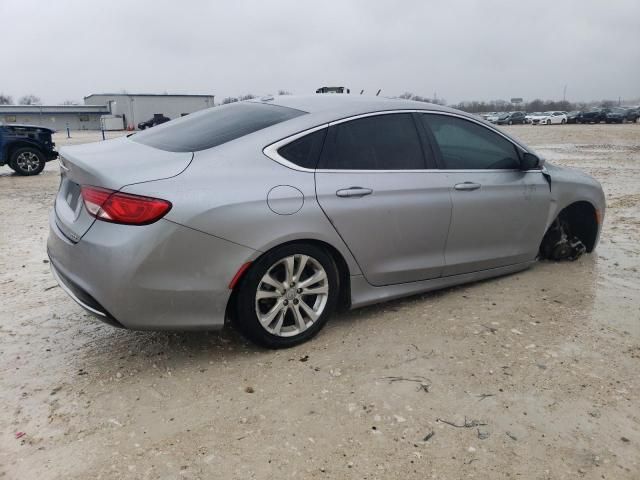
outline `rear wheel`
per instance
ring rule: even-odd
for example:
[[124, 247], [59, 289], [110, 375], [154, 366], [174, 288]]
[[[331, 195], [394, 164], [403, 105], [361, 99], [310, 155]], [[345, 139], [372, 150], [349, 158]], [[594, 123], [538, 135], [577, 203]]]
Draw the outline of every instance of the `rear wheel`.
[[331, 256], [324, 250], [314, 245], [304, 244], [290, 244], [272, 250], [255, 262], [240, 282], [236, 303], [238, 328], [251, 340], [260, 345], [270, 348], [286, 348], [305, 342], [319, 332], [335, 309], [337, 303], [339, 284], [337, 268]]
[[35, 148], [29, 147], [23, 147], [25, 148], [20, 148], [13, 152], [9, 163], [10, 167], [20, 175], [27, 176], [36, 175], [40, 173], [44, 168], [46, 161], [41, 151]]

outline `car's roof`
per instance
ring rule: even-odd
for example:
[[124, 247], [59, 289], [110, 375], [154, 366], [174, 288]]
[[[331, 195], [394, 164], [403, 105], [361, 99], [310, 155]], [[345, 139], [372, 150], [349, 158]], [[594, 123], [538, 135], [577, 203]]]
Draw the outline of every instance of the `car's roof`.
[[337, 119], [343, 115], [355, 115], [379, 111], [403, 109], [433, 110], [454, 112], [461, 113], [452, 109], [434, 104], [410, 100], [371, 96], [344, 94], [317, 94], [301, 96], [287, 95], [272, 97], [257, 98], [250, 101], [283, 106], [300, 110], [313, 114], [318, 113], [328, 113], [335, 114]]

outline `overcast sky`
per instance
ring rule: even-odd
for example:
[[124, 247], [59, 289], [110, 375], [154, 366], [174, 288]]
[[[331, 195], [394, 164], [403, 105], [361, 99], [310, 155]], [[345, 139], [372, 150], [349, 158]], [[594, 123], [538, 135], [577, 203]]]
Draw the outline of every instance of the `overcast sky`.
[[3, 44], [0, 59], [0, 93], [12, 95], [15, 100], [27, 93], [37, 94], [46, 103], [59, 103], [68, 99], [80, 101], [86, 94], [103, 92], [160, 93], [214, 93], [219, 101], [226, 96], [275, 93], [281, 88], [298, 94], [313, 93], [321, 85], [343, 85], [370, 95], [382, 87], [382, 95], [395, 96], [407, 91], [430, 97], [435, 93], [448, 101], [524, 98], [562, 99], [565, 84], [569, 101], [640, 97], [640, 0], [433, 0], [335, 0], [203, 1], [126, 0], [82, 1], [0, 0], [0, 30]]

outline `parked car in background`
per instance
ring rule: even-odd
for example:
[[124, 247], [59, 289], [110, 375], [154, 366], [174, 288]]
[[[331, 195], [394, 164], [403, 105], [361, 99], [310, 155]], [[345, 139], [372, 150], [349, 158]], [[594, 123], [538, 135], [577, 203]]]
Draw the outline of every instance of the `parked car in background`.
[[501, 116], [505, 114], [505, 112], [495, 112], [491, 114], [489, 114], [485, 119], [491, 123], [497, 123], [497, 122], [500, 117]]
[[580, 119], [580, 123], [600, 123], [605, 120], [606, 114], [606, 110], [598, 107], [592, 108], [582, 113]]
[[547, 114], [546, 112], [535, 112], [526, 116], [527, 123], [534, 124], [534, 125], [539, 123], [542, 118], [546, 118]]
[[499, 117], [495, 123], [499, 125], [503, 125], [524, 124], [525, 122], [525, 113], [520, 111], [505, 113]]
[[626, 110], [625, 119], [626, 121], [636, 123], [640, 117], [640, 107], [627, 107]]
[[536, 117], [537, 122], [533, 122], [542, 125], [561, 124], [567, 124], [567, 118], [564, 112], [556, 111], [551, 111], [549, 112], [545, 112], [540, 116]]
[[613, 107], [605, 110], [605, 114], [604, 119], [606, 124], [617, 123], [622, 123], [625, 121], [627, 113], [626, 109], [619, 107]]
[[155, 114], [152, 118], [144, 122], [140, 122], [138, 125], [138, 129], [141, 130], [165, 123], [171, 120], [163, 114]]
[[445, 107], [414, 101], [345, 95], [267, 97], [203, 110], [146, 131], [108, 141], [62, 148], [60, 187], [50, 219], [50, 232], [47, 246], [52, 272], [62, 289], [92, 314], [114, 325], [147, 330], [221, 328], [229, 318], [251, 340], [271, 348], [289, 347], [313, 338], [338, 308], [351, 308], [520, 271], [532, 265], [537, 259], [572, 260], [596, 248], [604, 216], [605, 200], [600, 183], [583, 172], [547, 164], [522, 142], [466, 113]]
[[571, 124], [580, 123], [580, 121], [582, 113], [581, 111], [572, 111], [566, 114], [567, 119], [567, 123]]
[[53, 129], [38, 126], [17, 124], [0, 124], [0, 166], [7, 165], [18, 174], [25, 176], [37, 175], [44, 169], [46, 162], [58, 158], [58, 153], [54, 150], [55, 145], [52, 140]]

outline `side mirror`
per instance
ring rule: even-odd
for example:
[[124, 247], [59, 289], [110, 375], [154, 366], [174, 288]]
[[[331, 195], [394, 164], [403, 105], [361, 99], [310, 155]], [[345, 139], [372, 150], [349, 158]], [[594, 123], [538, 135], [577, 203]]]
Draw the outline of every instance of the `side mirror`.
[[522, 170], [526, 170], [539, 169], [543, 167], [544, 163], [544, 159], [541, 158], [531, 153], [525, 152], [523, 155], [521, 164]]

